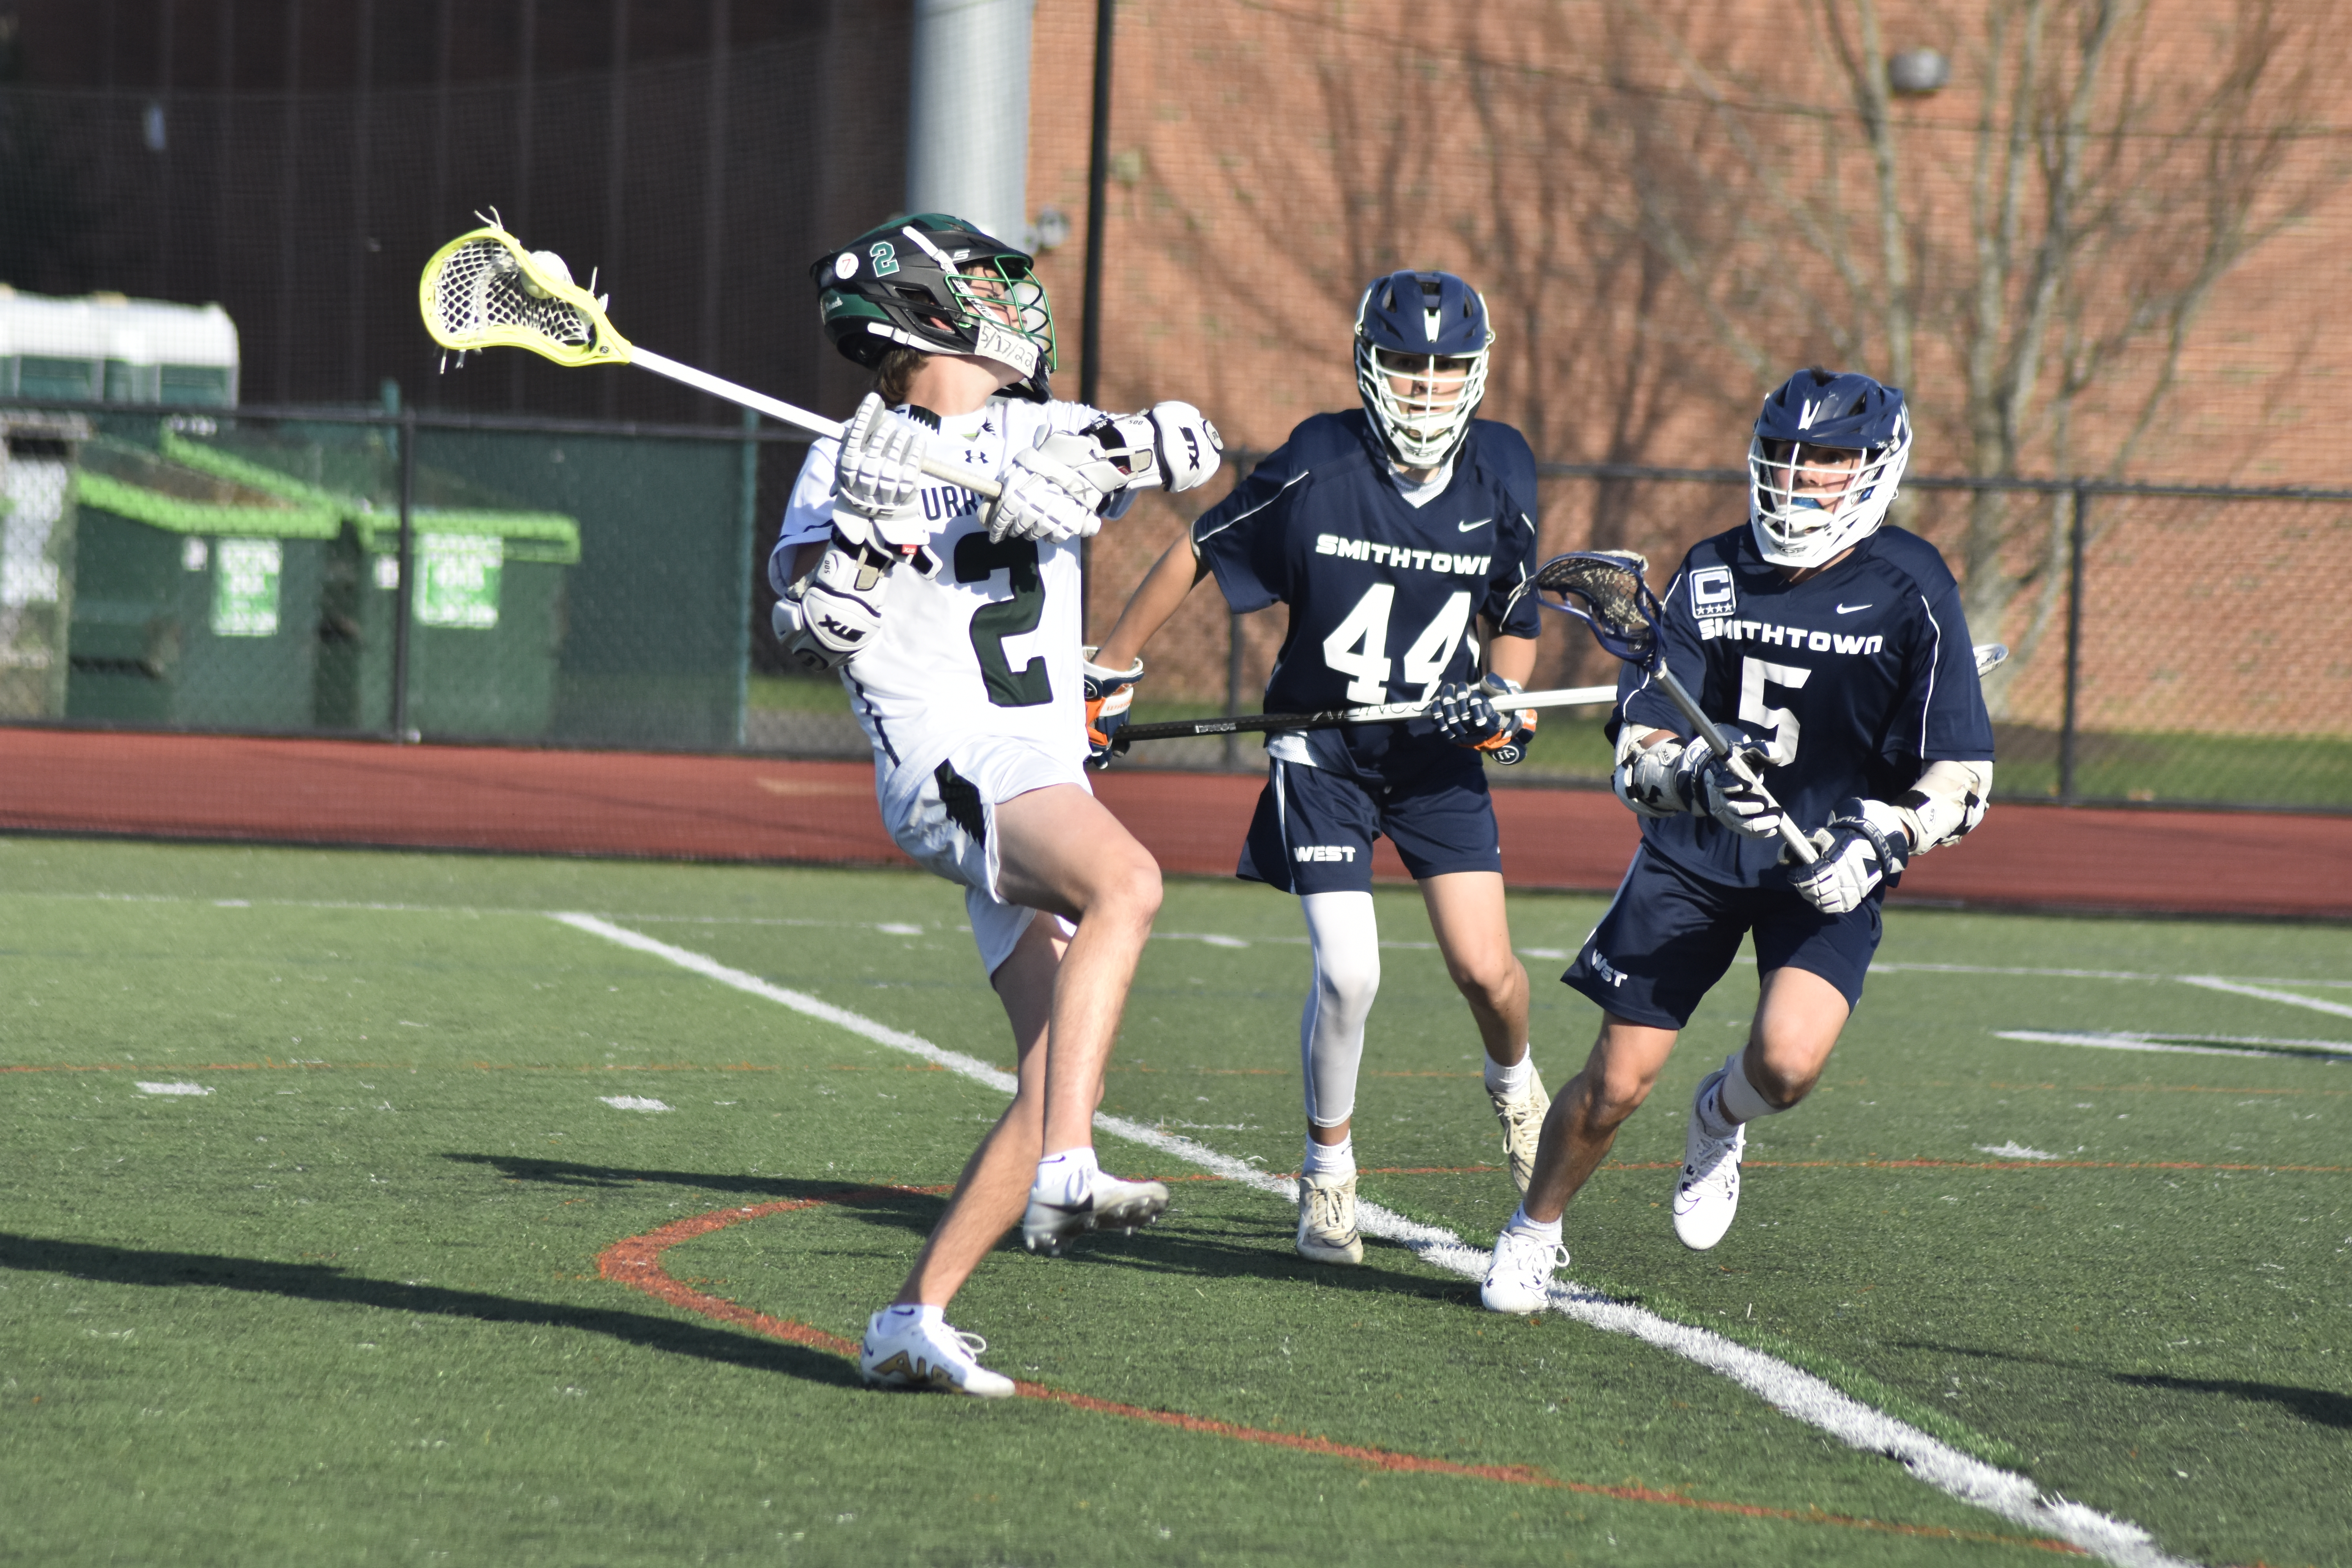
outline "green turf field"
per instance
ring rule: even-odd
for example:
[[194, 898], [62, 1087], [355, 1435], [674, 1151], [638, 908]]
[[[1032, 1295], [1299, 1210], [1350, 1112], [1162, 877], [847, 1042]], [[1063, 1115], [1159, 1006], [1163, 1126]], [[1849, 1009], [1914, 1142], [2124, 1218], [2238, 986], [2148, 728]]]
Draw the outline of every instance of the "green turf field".
[[[958, 1074], [547, 917], [579, 910], [949, 1048], [1006, 1065], [1006, 1035], [947, 885], [917, 875], [105, 845], [0, 839], [0, 936], [14, 1000], [0, 1024], [0, 1558], [28, 1563], [1952, 1563], [2037, 1562], [2053, 1542], [1834, 1439], [1688, 1359], [1560, 1314], [1522, 1323], [1481, 1312], [1470, 1280], [1381, 1242], [1354, 1271], [1301, 1263], [1282, 1201], [1159, 1151], [1105, 1138], [1113, 1168], [1186, 1179], [1163, 1226], [1049, 1261], [1000, 1250], [955, 1306], [996, 1367], [1071, 1398], [983, 1403], [864, 1391], [836, 1350], [899, 1279], [950, 1183], [1002, 1098]], [[1740, 1222], [1714, 1253], [1684, 1252], [1663, 1209], [1690, 1088], [1738, 1040], [1754, 983], [1736, 970], [1568, 1222], [1571, 1277], [1811, 1373], [1957, 1449], [2152, 1533], [2164, 1553], [2210, 1563], [2352, 1562], [2352, 1067], [2308, 1042], [2352, 1042], [2352, 941], [2341, 928], [2040, 920], [1898, 910], [1865, 1002], [1813, 1100], [1754, 1130]], [[1134, 995], [1104, 1110], [1277, 1173], [1297, 1160], [1297, 1012], [1307, 963], [1293, 904], [1262, 889], [1176, 882]], [[1405, 890], [1381, 895], [1389, 951], [1356, 1123], [1366, 1197], [1483, 1245], [1512, 1207], [1467, 1025]], [[1596, 1016], [1552, 979], [1599, 911], [1594, 899], [1525, 897], [1512, 913], [1537, 987], [1536, 1054], [1555, 1089], [1580, 1061]], [[2157, 1054], [2003, 1033], [2203, 1047]]]

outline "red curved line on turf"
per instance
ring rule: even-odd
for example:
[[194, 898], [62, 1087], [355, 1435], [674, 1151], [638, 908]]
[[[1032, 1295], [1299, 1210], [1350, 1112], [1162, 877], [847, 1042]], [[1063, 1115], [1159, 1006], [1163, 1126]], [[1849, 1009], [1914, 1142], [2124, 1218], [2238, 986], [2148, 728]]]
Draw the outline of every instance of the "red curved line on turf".
[[[2063, 1542], [1899, 1523], [1810, 1510], [1800, 1511], [1691, 1496], [1639, 1486], [1610, 1486], [1565, 1480], [1530, 1467], [1472, 1465], [1119, 1403], [1024, 1380], [1015, 1380], [1018, 1394], [1085, 1410], [1234, 1440], [1346, 1459], [1384, 1471], [1451, 1476], [1750, 1518], [1836, 1526], [1915, 1537], [2016, 1545], [2081, 1556], [2081, 1550]], [[598, 1275], [647, 1293], [670, 1305], [776, 1339], [851, 1358], [859, 1353], [856, 1342], [806, 1324], [771, 1316], [688, 1286], [667, 1272], [661, 1256], [668, 1247], [746, 1221], [854, 1199], [870, 1188], [710, 1211], [671, 1222], [654, 1230], [613, 1243], [597, 1256]], [[889, 1186], [887, 1192], [936, 1195], [950, 1188]]]

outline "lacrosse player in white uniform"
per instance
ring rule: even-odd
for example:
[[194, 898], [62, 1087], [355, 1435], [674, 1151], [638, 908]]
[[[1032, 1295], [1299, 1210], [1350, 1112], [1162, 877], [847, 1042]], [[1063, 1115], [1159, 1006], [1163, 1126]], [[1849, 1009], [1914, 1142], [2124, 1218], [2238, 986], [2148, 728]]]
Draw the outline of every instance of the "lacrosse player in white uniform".
[[[1091, 1120], [1129, 984], [1161, 899], [1157, 863], [1092, 795], [1087, 782], [1077, 543], [1151, 485], [1186, 489], [1216, 470], [1215, 431], [1189, 404], [1118, 418], [1050, 398], [1051, 311], [1027, 257], [953, 217], [928, 213], [883, 225], [814, 264], [825, 331], [843, 354], [877, 371], [877, 382], [837, 441], [816, 441], [798, 479], [770, 565], [779, 642], [804, 668], [838, 669], [875, 752], [878, 805], [896, 842], [919, 863], [963, 887], [975, 942], [1013, 1026], [1018, 1055], [1016, 1098], [975, 1153], [898, 1296], [869, 1320], [860, 1360], [867, 1382], [996, 1397], [1014, 1393], [1013, 1382], [978, 1364], [985, 1342], [946, 1324], [943, 1308], [985, 1254], [1016, 1221], [1029, 1250], [1055, 1254], [1083, 1230], [1150, 1224], [1167, 1205], [1166, 1187], [1102, 1173], [1091, 1143]], [[923, 458], [959, 464], [1002, 489], [995, 501], [922, 472]]]

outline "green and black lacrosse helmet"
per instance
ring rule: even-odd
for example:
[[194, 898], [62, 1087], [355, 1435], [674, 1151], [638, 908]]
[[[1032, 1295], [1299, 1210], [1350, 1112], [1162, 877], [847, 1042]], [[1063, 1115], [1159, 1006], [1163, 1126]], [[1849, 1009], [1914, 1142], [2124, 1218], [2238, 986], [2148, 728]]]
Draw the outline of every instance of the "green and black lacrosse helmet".
[[1013, 395], [1041, 403], [1050, 398], [1049, 374], [1056, 366], [1052, 318], [1045, 287], [1034, 275], [1032, 258], [952, 216], [932, 213], [895, 219], [863, 234], [813, 263], [810, 275], [819, 289], [823, 328], [841, 354], [870, 368], [894, 347], [908, 347], [926, 353], [977, 354], [1015, 368], [1022, 379], [1007, 390]]

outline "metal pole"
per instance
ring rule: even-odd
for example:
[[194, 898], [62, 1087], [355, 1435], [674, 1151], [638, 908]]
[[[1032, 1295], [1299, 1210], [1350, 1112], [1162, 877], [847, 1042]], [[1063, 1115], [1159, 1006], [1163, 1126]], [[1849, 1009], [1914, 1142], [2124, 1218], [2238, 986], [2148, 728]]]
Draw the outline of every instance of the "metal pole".
[[[1101, 286], [1107, 222], [1105, 213], [1112, 78], [1112, 51], [1117, 0], [1097, 0], [1088, 178], [1088, 205], [1082, 291], [1079, 402], [1091, 406], [1099, 406]], [[1090, 541], [1080, 541], [1081, 621], [1084, 629], [1091, 578]], [[1231, 763], [1234, 741], [1227, 737], [1227, 762]]]
[[416, 433], [415, 412], [404, 405], [399, 427], [399, 521], [396, 584], [394, 614], [394, 651], [391, 701], [391, 725], [394, 742], [411, 744], [421, 738], [409, 721], [409, 691], [415, 559], [413, 526]]
[[2063, 700], [2059, 752], [2059, 798], [2063, 804], [2074, 804], [2077, 795], [2076, 780], [2082, 624], [2087, 505], [2089, 498], [2086, 489], [2078, 482], [2072, 490]]
[[1100, 384], [1100, 298], [1107, 222], [1105, 211], [1108, 158], [1108, 132], [1111, 105], [1113, 36], [1117, 0], [1097, 0], [1088, 181], [1088, 203], [1081, 315], [1080, 402], [1096, 405]]
[[736, 569], [740, 573], [735, 620], [737, 629], [734, 665], [735, 744], [744, 744], [749, 668], [752, 647], [751, 608], [754, 599], [752, 585], [757, 521], [757, 491], [759, 445], [755, 438], [761, 418], [756, 411], [748, 408], [741, 410], [741, 426], [747, 437], [741, 445]]
[[[1229, 612], [1225, 709], [1225, 717], [1235, 717], [1241, 713], [1241, 694], [1243, 666], [1243, 617], [1238, 612]], [[1223, 765], [1229, 770], [1240, 769], [1238, 734], [1229, 732], [1223, 737]]]

